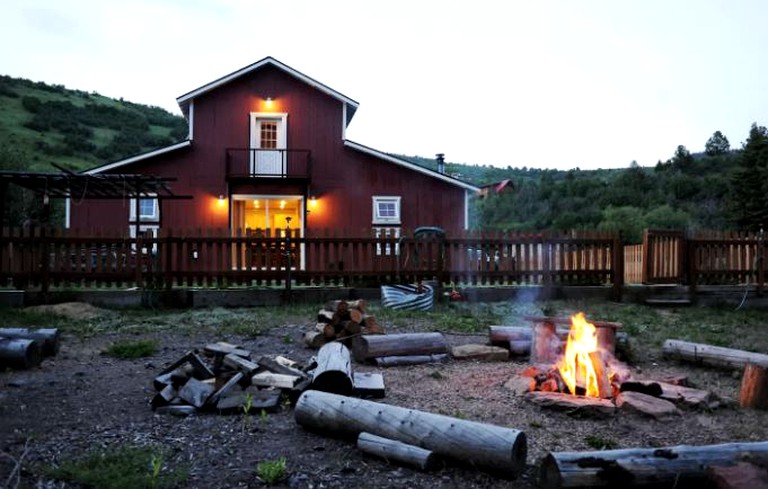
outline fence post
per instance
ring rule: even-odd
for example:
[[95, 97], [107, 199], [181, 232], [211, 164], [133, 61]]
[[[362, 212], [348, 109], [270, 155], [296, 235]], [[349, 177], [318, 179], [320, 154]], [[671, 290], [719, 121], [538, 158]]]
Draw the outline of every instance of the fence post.
[[40, 226], [40, 232], [39, 241], [41, 264], [41, 291], [46, 294], [49, 290], [50, 284], [50, 256], [48, 248], [49, 248], [46, 230], [47, 230], [47, 226]]
[[544, 287], [543, 294], [543, 299], [548, 300], [552, 299], [554, 294], [553, 289], [552, 260], [552, 251], [551, 232], [545, 231], [542, 235], [542, 255], [543, 283]]
[[612, 281], [613, 283], [613, 289], [612, 293], [614, 301], [621, 302], [624, 283], [624, 250], [620, 232], [614, 238], [612, 242], [612, 258], [613, 262], [611, 266], [613, 273]]
[[762, 227], [761, 228], [758, 235], [757, 250], [756, 260], [757, 270], [757, 288], [756, 293], [758, 297], [763, 297], [763, 290], [765, 279], [765, 250], [764, 231]]
[[285, 296], [284, 301], [290, 304], [292, 300], [291, 281], [292, 280], [291, 273], [292, 262], [291, 249], [291, 231], [290, 227], [291, 217], [286, 217], [285, 239], [284, 252], [286, 256], [286, 273]]
[[687, 238], [683, 238], [683, 244], [687, 251], [686, 255], [687, 263], [690, 298], [692, 303], [696, 302], [698, 275], [697, 255], [696, 254], [698, 250], [697, 241], [692, 236]]

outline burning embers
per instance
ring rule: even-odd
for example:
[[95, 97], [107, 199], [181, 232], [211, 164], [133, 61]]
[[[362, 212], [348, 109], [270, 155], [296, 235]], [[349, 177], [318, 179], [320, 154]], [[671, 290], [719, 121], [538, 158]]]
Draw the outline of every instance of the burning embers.
[[[561, 392], [568, 394], [599, 398], [610, 398], [618, 394], [621, 380], [626, 380], [628, 370], [620, 365], [613, 357], [613, 342], [616, 327], [615, 323], [601, 323], [597, 326], [587, 321], [584, 314], [580, 312], [571, 317], [570, 329], [566, 332], [557, 330], [554, 325], [558, 320], [547, 318], [531, 318], [535, 323], [532, 351], [532, 361], [535, 365], [524, 372], [532, 378], [530, 389], [534, 391]], [[564, 335], [565, 348], [562, 347]]]

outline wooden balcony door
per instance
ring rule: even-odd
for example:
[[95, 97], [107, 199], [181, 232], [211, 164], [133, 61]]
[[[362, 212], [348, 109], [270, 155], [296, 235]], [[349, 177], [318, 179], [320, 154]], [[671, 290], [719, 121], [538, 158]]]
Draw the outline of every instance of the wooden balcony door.
[[250, 170], [253, 175], [280, 177], [285, 175], [285, 154], [286, 144], [287, 114], [257, 113], [251, 113], [251, 127], [250, 146], [252, 150], [250, 161]]

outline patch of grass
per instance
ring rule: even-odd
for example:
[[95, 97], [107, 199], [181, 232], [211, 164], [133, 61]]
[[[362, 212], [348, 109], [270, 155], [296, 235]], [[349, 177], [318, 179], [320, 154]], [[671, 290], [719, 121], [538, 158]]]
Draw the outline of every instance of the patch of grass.
[[58, 466], [47, 470], [46, 475], [55, 479], [87, 487], [94, 487], [102, 489], [124, 489], [147, 488], [157, 489], [177, 487], [186, 481], [188, 474], [185, 468], [171, 469], [164, 461], [163, 453], [156, 449], [148, 447], [126, 446], [118, 446], [88, 453], [84, 458], [66, 460]]
[[266, 461], [258, 463], [256, 469], [258, 477], [268, 485], [273, 485], [278, 483], [286, 477], [287, 473], [287, 465], [285, 457], [280, 457], [279, 459]]
[[429, 376], [430, 377], [437, 380], [441, 380], [445, 379], [445, 377], [440, 371], [436, 370], [434, 370], [428, 374]]
[[106, 355], [121, 359], [132, 359], [148, 357], [153, 355], [156, 353], [158, 346], [156, 341], [152, 340], [137, 340], [133, 341], [129, 340], [121, 340], [114, 343], [104, 352]]
[[597, 450], [609, 450], [614, 449], [618, 447], [618, 443], [616, 441], [609, 438], [605, 438], [599, 435], [588, 435], [585, 439], [586, 444], [590, 447]]

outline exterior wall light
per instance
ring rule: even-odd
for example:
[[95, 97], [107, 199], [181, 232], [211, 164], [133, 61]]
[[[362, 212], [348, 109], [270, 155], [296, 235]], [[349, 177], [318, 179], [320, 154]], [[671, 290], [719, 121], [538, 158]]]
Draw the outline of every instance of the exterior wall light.
[[272, 97], [266, 97], [265, 100], [265, 106], [267, 109], [271, 109], [273, 107], [273, 103], [274, 101]]
[[219, 194], [218, 198], [218, 202], [219, 206], [223, 207], [225, 204], [225, 198], [223, 194]]

